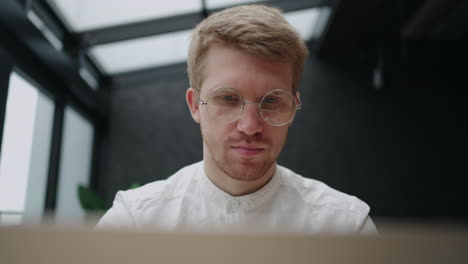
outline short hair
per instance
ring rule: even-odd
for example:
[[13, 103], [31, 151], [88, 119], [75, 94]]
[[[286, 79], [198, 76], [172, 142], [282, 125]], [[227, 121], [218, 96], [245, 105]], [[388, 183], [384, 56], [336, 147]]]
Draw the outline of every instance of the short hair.
[[252, 4], [254, 5], [244, 5], [225, 9], [219, 12], [214, 13], [198, 24], [192, 33], [188, 56], [188, 74], [191, 87], [200, 92], [201, 87], [205, 77], [205, 61], [207, 52], [210, 46], [215, 43], [219, 43], [233, 46], [248, 55], [256, 56], [283, 62], [290, 63], [293, 67], [294, 74], [292, 88], [293, 93], [295, 94], [301, 78], [305, 60], [308, 54], [308, 51], [304, 41], [299, 34], [288, 22], [279, 9], [263, 5]]

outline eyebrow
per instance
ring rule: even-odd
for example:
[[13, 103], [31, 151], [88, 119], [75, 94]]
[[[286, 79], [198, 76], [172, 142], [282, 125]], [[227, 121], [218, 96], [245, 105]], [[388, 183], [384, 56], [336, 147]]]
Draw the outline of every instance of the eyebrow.
[[[241, 93], [241, 91], [236, 87], [232, 85], [226, 85], [218, 83], [218, 84], [211, 86], [212, 88], [210, 92], [214, 90], [214, 89], [221, 88], [232, 88]], [[292, 87], [289, 87], [286, 89], [281, 88], [277, 87], [273, 87], [273, 89], [268, 89], [270, 90], [265, 91], [263, 95], [264, 95], [269, 92], [273, 90], [283, 90], [288, 92], [292, 94], [293, 92], [293, 91]]]
[[[256, 102], [261, 100], [265, 95], [271, 91], [276, 90], [283, 90], [289, 93], [294, 97], [295, 97], [292, 90], [277, 88], [273, 88], [275, 89], [268, 90], [264, 92], [264, 93], [253, 100], [253, 102]], [[221, 88], [231, 88], [238, 92], [244, 100], [245, 98], [245, 97], [241, 92], [240, 90], [233, 86], [219, 85], [221, 86], [213, 86], [212, 90], [208, 93], [210, 93], [216, 89]]]

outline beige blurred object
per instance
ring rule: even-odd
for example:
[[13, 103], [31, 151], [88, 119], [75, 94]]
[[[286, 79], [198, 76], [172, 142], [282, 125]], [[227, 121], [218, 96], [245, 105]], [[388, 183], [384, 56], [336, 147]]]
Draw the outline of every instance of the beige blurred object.
[[0, 264], [45, 263], [60, 263], [75, 264], [110, 263], [114, 264], [125, 263], [202, 263], [206, 264], [215, 263], [270, 263], [319, 263], [324, 264], [347, 263], [410, 263], [414, 264], [443, 263], [468, 263], [468, 230], [466, 226], [458, 227], [438, 227], [426, 226], [420, 227], [395, 225], [380, 236], [358, 236], [324, 235], [308, 236], [280, 234], [256, 235], [241, 235], [186, 233], [170, 233], [134, 231], [94, 231], [88, 228], [40, 227], [16, 227], [0, 228]]
[[87, 228], [92, 229], [98, 222], [103, 215], [104, 215], [105, 211], [87, 211], [83, 217], [79, 219], [75, 219], [72, 221], [68, 221], [68, 219], [57, 219], [56, 214], [52, 211], [46, 211], [42, 217], [40, 223], [30, 223], [27, 218], [23, 220], [23, 225], [31, 227], [36, 227], [40, 226], [45, 227], [55, 227], [57, 226], [75, 228]]

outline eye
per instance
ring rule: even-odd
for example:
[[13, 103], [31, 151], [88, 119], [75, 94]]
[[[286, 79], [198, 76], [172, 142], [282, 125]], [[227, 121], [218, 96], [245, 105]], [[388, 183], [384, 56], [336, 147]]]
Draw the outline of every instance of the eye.
[[237, 102], [238, 100], [239, 99], [235, 96], [231, 95], [226, 95], [228, 96], [223, 96], [223, 100], [227, 102]]
[[267, 97], [266, 99], [265, 97], [264, 103], [269, 104], [277, 104], [279, 101], [279, 99], [274, 97]]
[[214, 105], [227, 107], [236, 106], [240, 104], [241, 100], [239, 96], [235, 94], [216, 94], [212, 96], [212, 100], [211, 101]]
[[265, 98], [264, 98], [261, 105], [262, 110], [271, 112], [272, 111], [278, 111], [281, 104], [281, 98], [280, 98], [273, 96], [269, 96]]

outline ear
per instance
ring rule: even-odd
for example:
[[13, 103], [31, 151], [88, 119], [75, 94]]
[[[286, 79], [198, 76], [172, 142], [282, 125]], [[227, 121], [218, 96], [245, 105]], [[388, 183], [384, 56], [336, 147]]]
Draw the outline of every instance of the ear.
[[192, 88], [190, 87], [186, 92], [186, 101], [192, 116], [195, 122], [200, 123], [199, 108], [199, 102], [198, 97], [196, 91]]
[[[296, 104], [299, 104], [297, 105], [301, 104], [300, 97], [300, 93], [301, 92], [297, 91], [295, 97]], [[289, 127], [293, 124], [294, 118], [293, 118], [289, 124]]]
[[297, 90], [295, 98], [296, 102], [296, 104], [301, 104], [300, 97], [300, 92], [298, 91]]

